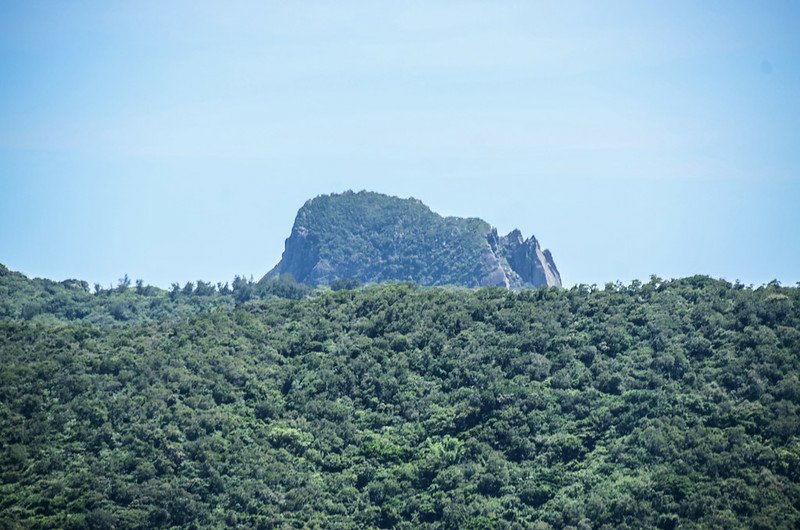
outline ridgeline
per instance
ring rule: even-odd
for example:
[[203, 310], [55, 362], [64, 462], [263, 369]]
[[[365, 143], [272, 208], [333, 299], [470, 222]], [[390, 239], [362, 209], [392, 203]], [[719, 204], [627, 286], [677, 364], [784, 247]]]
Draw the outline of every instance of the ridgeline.
[[596, 287], [505, 289], [423, 288], [406, 283], [337, 290], [304, 288], [285, 281], [261, 286], [238, 278], [233, 287], [193, 284], [166, 291], [122, 280], [117, 288], [90, 291], [85, 282], [32, 280], [0, 266], [0, 508], [3, 528], [119, 528], [194, 527], [300, 528], [796, 528], [800, 523], [800, 290], [772, 284], [754, 289], [704, 277]]

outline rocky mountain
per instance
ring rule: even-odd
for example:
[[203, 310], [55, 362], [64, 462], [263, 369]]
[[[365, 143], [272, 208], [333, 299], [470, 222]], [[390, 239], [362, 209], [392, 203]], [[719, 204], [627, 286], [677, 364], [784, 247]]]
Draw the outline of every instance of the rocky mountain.
[[404, 199], [366, 191], [356, 193], [349, 191], [342, 194], [323, 195], [307, 201], [298, 213], [280, 262], [265, 276], [264, 281], [289, 272], [297, 281], [312, 285], [329, 284], [339, 279], [357, 280], [361, 282], [411, 281], [424, 285], [501, 286], [506, 288], [535, 287], [543, 285], [561, 286], [560, 276], [550, 252], [542, 249], [535, 237], [524, 239], [519, 229], [500, 237], [495, 228], [478, 218], [441, 217], [417, 199]]

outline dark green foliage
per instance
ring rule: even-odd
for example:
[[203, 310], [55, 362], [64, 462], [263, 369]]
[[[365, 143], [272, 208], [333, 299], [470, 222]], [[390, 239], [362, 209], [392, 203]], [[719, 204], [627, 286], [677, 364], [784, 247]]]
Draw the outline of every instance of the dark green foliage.
[[231, 290], [234, 298], [238, 304], [248, 301], [255, 296], [255, 287], [252, 281], [249, 281], [243, 277], [236, 276], [232, 284]]
[[361, 286], [361, 281], [354, 279], [340, 279], [335, 280], [331, 283], [330, 288], [334, 291], [346, 290], [350, 290], [355, 289]]
[[261, 298], [265, 298], [271, 296], [298, 300], [304, 298], [313, 292], [312, 288], [306, 285], [296, 282], [292, 275], [288, 274], [283, 274], [276, 278], [262, 281], [252, 287], [254, 293], [258, 293]]
[[188, 282], [182, 287], [176, 282], [166, 291], [137, 280], [132, 290], [127, 275], [120, 279], [117, 288], [103, 289], [99, 284], [95, 285], [94, 293], [90, 293], [87, 281], [67, 280], [59, 283], [44, 279], [29, 279], [0, 265], [0, 314], [0, 318], [11, 318], [51, 324], [79, 321], [104, 326], [116, 323], [138, 323], [159, 321], [169, 317], [178, 318], [201, 311], [233, 306], [253, 299], [278, 298], [300, 299], [315, 293], [310, 287], [298, 284], [289, 276], [258, 284], [237, 275], [232, 290], [227, 283], [217, 286], [199, 279], [196, 284]]
[[[422, 289], [406, 283], [326, 292], [310, 299], [248, 298], [236, 305], [233, 297], [257, 284], [234, 280], [233, 295], [159, 294], [147, 297], [129, 289], [91, 295], [83, 289], [29, 279], [0, 269], [0, 511], [6, 527], [64, 528], [242, 527], [251, 528], [796, 528], [800, 523], [800, 289], [774, 285], [751, 289], [703, 277], [596, 288], [505, 290]], [[107, 313], [112, 303], [123, 303], [121, 321]]]

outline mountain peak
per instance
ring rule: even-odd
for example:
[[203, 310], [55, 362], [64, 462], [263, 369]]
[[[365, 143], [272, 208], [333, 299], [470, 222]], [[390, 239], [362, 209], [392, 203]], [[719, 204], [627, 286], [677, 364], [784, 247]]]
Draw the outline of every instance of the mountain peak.
[[534, 237], [524, 240], [520, 231], [515, 230], [505, 237], [498, 237], [496, 229], [483, 220], [476, 218], [443, 217], [415, 198], [404, 199], [368, 191], [348, 191], [340, 194], [321, 195], [307, 201], [299, 210], [290, 236], [286, 240], [282, 259], [264, 278], [290, 273], [298, 281], [312, 285], [329, 284], [338, 279], [354, 279], [362, 282], [411, 281], [424, 285], [501, 286], [509, 288], [546, 285], [561, 285], [560, 277], [549, 251], [543, 251]]

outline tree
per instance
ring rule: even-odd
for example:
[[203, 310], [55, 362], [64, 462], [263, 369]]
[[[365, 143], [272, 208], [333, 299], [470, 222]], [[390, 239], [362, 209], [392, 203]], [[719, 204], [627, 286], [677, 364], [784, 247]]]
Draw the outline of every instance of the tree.
[[124, 277], [119, 279], [118, 282], [117, 290], [120, 292], [125, 292], [129, 288], [131, 284], [131, 280], [127, 274], [125, 274]]
[[232, 290], [234, 298], [238, 303], [243, 303], [254, 297], [254, 288], [252, 282], [248, 281], [245, 277], [241, 277], [237, 275], [232, 283]]
[[198, 296], [208, 296], [214, 294], [215, 288], [213, 284], [209, 282], [205, 282], [198, 279], [194, 294]]

